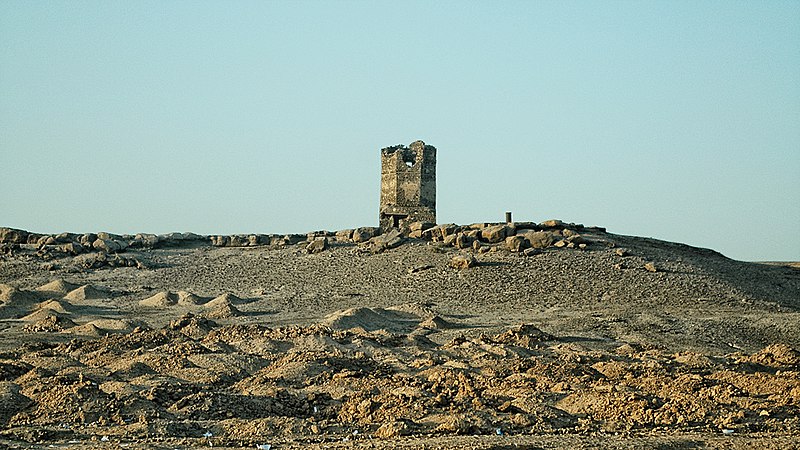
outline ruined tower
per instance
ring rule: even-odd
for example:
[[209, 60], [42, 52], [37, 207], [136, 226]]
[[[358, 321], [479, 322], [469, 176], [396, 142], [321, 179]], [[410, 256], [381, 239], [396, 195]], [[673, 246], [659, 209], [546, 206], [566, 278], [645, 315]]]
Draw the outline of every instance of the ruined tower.
[[400, 145], [381, 149], [381, 184], [380, 213], [379, 217], [381, 230], [387, 230], [393, 227], [398, 228], [410, 223], [418, 221], [436, 223], [436, 148], [419, 140], [412, 143], [407, 147]]

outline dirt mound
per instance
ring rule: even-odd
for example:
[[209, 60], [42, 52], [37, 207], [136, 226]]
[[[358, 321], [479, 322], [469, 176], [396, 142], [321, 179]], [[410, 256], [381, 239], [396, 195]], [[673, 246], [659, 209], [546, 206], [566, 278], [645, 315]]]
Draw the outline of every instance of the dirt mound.
[[223, 301], [215, 300], [213, 305], [207, 304], [206, 307], [206, 311], [203, 315], [210, 319], [222, 319], [235, 317], [243, 315], [241, 314], [243, 313], [227, 300]]
[[12, 286], [5, 284], [0, 284], [0, 319], [15, 318], [26, 313], [30, 308], [34, 306], [37, 301], [37, 297], [28, 292], [22, 291]]
[[23, 331], [31, 333], [46, 332], [60, 332], [75, 326], [75, 324], [68, 316], [51, 311], [47, 310], [43, 311], [38, 311], [23, 318], [22, 321], [31, 322], [23, 327]]
[[139, 301], [139, 305], [141, 306], [159, 308], [176, 305], [179, 299], [178, 295], [170, 292], [163, 291], [157, 293], [154, 295], [145, 299]]
[[419, 327], [424, 328], [430, 329], [434, 330], [435, 329], [439, 330], [444, 329], [456, 328], [457, 326], [453, 324], [439, 316], [435, 315], [419, 323]]
[[65, 281], [61, 279], [58, 279], [36, 288], [35, 291], [53, 297], [62, 297], [66, 295], [70, 292], [78, 288], [79, 285], [70, 283]]
[[141, 306], [153, 308], [163, 308], [177, 305], [190, 307], [193, 306], [202, 305], [206, 300], [188, 291], [179, 291], [175, 292], [161, 291], [145, 299], [139, 301], [139, 305]]
[[774, 344], [767, 347], [750, 357], [744, 359], [747, 361], [771, 367], [782, 368], [791, 368], [800, 369], [800, 352], [784, 344]]
[[208, 308], [215, 308], [221, 305], [240, 305], [246, 303], [243, 300], [235, 295], [229, 293], [225, 293], [217, 297], [216, 297], [204, 305]]
[[140, 323], [128, 320], [110, 319], [96, 319], [81, 325], [75, 326], [65, 331], [74, 334], [90, 336], [101, 336], [112, 333], [128, 333], [142, 324]]
[[322, 322], [333, 329], [346, 330], [354, 329], [369, 332], [381, 330], [392, 333], [399, 333], [406, 332], [419, 325], [419, 317], [415, 315], [386, 309], [361, 307], [359, 308], [353, 308], [333, 313], [326, 317]]
[[83, 285], [67, 293], [64, 298], [71, 301], [80, 301], [100, 299], [108, 297], [108, 293], [102, 291], [90, 285]]
[[177, 304], [184, 306], [193, 306], [203, 304], [206, 300], [190, 292], [184, 291], [179, 291], [175, 294], [177, 295]]
[[72, 313], [75, 309], [73, 305], [67, 301], [54, 299], [50, 299], [40, 303], [36, 306], [36, 310], [44, 311], [47, 310], [59, 313], [66, 314]]

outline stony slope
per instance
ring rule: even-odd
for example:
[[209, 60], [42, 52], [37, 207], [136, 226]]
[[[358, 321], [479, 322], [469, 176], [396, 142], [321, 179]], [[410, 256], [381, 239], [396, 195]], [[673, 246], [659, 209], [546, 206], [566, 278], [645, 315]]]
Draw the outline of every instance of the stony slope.
[[[270, 238], [225, 237], [160, 240], [160, 245], [136, 246], [120, 237], [121, 253], [64, 251], [59, 242], [18, 245], [0, 260], [0, 397], [4, 440], [15, 445], [76, 440], [102, 448], [101, 436], [114, 443], [158, 442], [205, 447], [211, 432], [215, 445], [250, 446], [268, 439], [284, 448], [332, 443], [392, 447], [418, 441], [435, 448], [499, 448], [497, 429], [507, 444], [560, 447], [553, 433], [588, 446], [602, 444], [616, 432], [649, 446], [670, 446], [679, 432], [693, 442], [716, 442], [722, 429], [735, 433], [724, 441], [732, 448], [746, 448], [754, 442], [786, 448], [797, 443], [800, 380], [800, 271], [794, 267], [733, 261], [713, 251], [567, 224], [541, 224], [513, 229], [479, 224], [435, 233], [430, 227], [377, 238], [371, 230]], [[450, 267], [454, 255], [472, 254], [478, 265], [464, 269]], [[461, 434], [487, 436], [484, 440], [460, 441]], [[108, 264], [123, 259], [136, 264]]]

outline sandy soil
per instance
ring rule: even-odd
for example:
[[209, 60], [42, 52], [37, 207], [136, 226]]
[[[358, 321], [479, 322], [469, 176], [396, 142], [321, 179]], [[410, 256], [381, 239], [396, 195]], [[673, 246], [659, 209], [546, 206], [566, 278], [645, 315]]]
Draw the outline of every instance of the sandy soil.
[[549, 247], [531, 257], [503, 250], [502, 244], [476, 256], [479, 266], [461, 270], [450, 267], [452, 256], [466, 251], [418, 239], [378, 254], [350, 241], [333, 243], [327, 250], [309, 255], [304, 245], [219, 248], [203, 243], [154, 249], [129, 250], [124, 255], [140, 266], [87, 268], [86, 257], [22, 248], [0, 261], [0, 448], [206, 448], [393, 448], [800, 448], [800, 271], [797, 266], [736, 262], [712, 251], [650, 239], [616, 235], [597, 229], [582, 229], [586, 249]]

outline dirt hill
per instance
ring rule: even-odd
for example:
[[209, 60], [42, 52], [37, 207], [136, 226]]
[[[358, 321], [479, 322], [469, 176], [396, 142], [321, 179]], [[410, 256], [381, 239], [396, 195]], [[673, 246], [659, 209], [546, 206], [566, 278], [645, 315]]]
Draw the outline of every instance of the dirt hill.
[[258, 235], [205, 237], [192, 234], [117, 236], [108, 233], [44, 236], [18, 230], [0, 229], [0, 319], [0, 442], [21, 447], [75, 441], [74, 446], [164, 445], [299, 448], [316, 445], [426, 448], [565, 448], [587, 446], [679, 446], [688, 443], [745, 448], [755, 442], [780, 449], [799, 444], [793, 436], [800, 431], [800, 270], [793, 266], [737, 262], [710, 250], [645, 238], [616, 235], [602, 229], [551, 221], [540, 224], [421, 225], [380, 236], [373, 228], [283, 236]]

